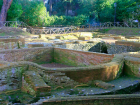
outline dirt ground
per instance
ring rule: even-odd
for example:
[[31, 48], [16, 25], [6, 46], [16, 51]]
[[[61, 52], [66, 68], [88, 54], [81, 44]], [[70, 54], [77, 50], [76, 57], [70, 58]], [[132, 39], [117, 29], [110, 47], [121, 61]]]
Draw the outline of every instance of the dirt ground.
[[73, 67], [73, 66], [64, 65], [64, 64], [53, 63], [50, 63], [46, 64], [41, 64], [41, 66], [51, 68], [60, 68]]

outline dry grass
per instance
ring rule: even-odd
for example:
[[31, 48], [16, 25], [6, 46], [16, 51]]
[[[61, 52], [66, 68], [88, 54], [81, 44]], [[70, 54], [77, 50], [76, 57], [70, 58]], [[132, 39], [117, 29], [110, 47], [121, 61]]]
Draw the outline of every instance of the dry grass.
[[12, 37], [19, 36], [25, 36], [28, 35], [26, 36], [30, 35], [30, 33], [22, 31], [22, 29], [10, 27], [4, 27], [0, 28], [0, 36], [14, 36]]

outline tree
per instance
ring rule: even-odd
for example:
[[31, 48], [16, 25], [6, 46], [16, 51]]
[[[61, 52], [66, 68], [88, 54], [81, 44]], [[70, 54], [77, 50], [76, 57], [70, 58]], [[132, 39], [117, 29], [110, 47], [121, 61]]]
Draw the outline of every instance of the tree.
[[21, 4], [17, 1], [19, 0], [13, 0], [13, 1], [7, 13], [7, 19], [5, 20], [10, 21], [14, 21], [18, 20], [18, 19], [21, 15], [23, 12]]
[[52, 0], [49, 0], [49, 12], [51, 16], [52, 13]]
[[117, 20], [119, 21], [123, 21], [127, 22], [127, 21], [132, 19], [133, 13], [135, 13], [137, 9], [136, 6], [137, 8], [137, 4], [136, 0], [118, 0], [117, 3]]
[[7, 12], [10, 7], [13, 0], [3, 0], [3, 3], [0, 15], [0, 21], [6, 21], [7, 13]]
[[44, 2], [38, 1], [29, 1], [31, 2], [27, 2], [25, 3], [29, 4], [24, 7], [23, 5], [23, 13], [19, 19], [19, 20], [24, 22], [28, 24], [28, 25], [35, 26], [43, 26], [44, 22], [45, 24], [46, 14], [46, 8], [43, 3]]

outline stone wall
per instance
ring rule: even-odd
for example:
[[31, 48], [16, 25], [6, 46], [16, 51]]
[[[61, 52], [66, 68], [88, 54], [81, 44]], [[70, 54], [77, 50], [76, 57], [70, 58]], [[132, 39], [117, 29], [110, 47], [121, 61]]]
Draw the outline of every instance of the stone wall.
[[10, 38], [6, 39], [0, 38], [0, 49], [17, 49], [18, 48], [17, 44], [18, 42], [20, 46], [24, 46], [25, 44], [25, 39], [23, 38], [16, 38], [18, 39], [14, 38]]
[[22, 80], [21, 82], [22, 72], [27, 69], [27, 65], [21, 66], [20, 65], [16, 66], [12, 65], [14, 66], [10, 66], [10, 63], [9, 66], [5, 67], [0, 67], [0, 92], [3, 91], [7, 91], [19, 89], [21, 88]]
[[[131, 42], [119, 41], [121, 42], [117, 41], [116, 43], [110, 43], [112, 44], [97, 41], [96, 42], [88, 43], [81, 43], [79, 44], [75, 43], [71, 44], [67, 44], [55, 45], [55, 47], [64, 48], [70, 49], [83, 51], [98, 52], [106, 53], [111, 54], [119, 54], [129, 52], [133, 52], [140, 51], [140, 44], [137, 42], [134, 43], [134, 42], [129, 43]], [[106, 50], [107, 48], [107, 52]]]
[[112, 55], [104, 54], [100, 53], [86, 52], [73, 50], [63, 49], [58, 48], [54, 48], [54, 62], [59, 63], [60, 63], [73, 66], [83, 66], [96, 65], [106, 63], [111, 61], [114, 56], [115, 55]]
[[26, 49], [22, 49], [8, 50], [0, 51], [0, 60], [3, 61], [13, 62], [22, 61], [29, 61], [39, 63], [47, 62], [51, 62], [52, 60], [52, 54], [53, 48], [49, 47], [47, 48], [38, 48]]
[[[82, 83], [86, 83], [90, 81], [95, 80], [110, 81], [115, 79], [119, 77], [120, 77], [121, 73], [122, 75], [123, 67], [123, 56], [121, 55], [115, 55], [115, 56], [111, 62], [97, 65], [85, 67], [78, 67], [61, 69], [61, 72], [65, 73], [66, 75], [67, 76], [76, 81]], [[57, 71], [56, 69], [55, 71]]]
[[140, 95], [138, 94], [126, 94], [122, 95], [104, 95], [88, 96], [82, 96], [78, 97], [74, 96], [75, 97], [69, 97], [57, 98], [49, 99], [43, 102], [42, 105], [48, 105], [46, 104], [53, 105], [57, 105], [55, 104], [60, 105], [139, 105], [140, 101]]
[[[27, 70], [39, 71], [43, 71], [47, 73], [54, 72], [58, 72], [65, 73], [65, 77], [66, 76], [75, 81], [81, 83], [87, 83], [88, 81], [97, 80], [109, 81], [119, 77], [120, 76], [122, 72], [123, 62], [123, 56], [121, 55], [111, 55], [103, 54], [99, 53], [87, 52], [72, 50], [47, 47], [49, 48], [38, 48], [26, 49], [10, 50], [0, 51], [0, 60], [1, 60], [0, 64], [2, 64], [0, 68], [1, 72], [0, 73], [0, 87], [1, 91], [11, 90], [20, 88], [21, 87], [21, 83], [22, 73]], [[35, 63], [42, 63], [52, 62], [61, 63], [73, 66], [80, 66], [80, 67], [60, 68], [49, 68], [43, 67]], [[82, 67], [82, 66], [86, 66], [87, 67]], [[3, 61], [4, 63], [1, 62]]]
[[[88, 43], [84, 44], [86, 43], [81, 44], [83, 43], [78, 44], [80, 43], [77, 43], [73, 44], [75, 43], [71, 44], [67, 44], [55, 45], [55, 47], [64, 48], [75, 50], [88, 51], [89, 51], [89, 49], [96, 45], [96, 44], [100, 42], [94, 42], [92, 43]], [[96, 48], [99, 49], [100, 52], [100, 48]]]
[[140, 47], [136, 46], [137, 47], [133, 46], [119, 45], [115, 44], [111, 43], [113, 44], [107, 44], [107, 50], [108, 54], [119, 54], [129, 52], [133, 52], [140, 51]]
[[130, 56], [125, 56], [125, 60], [124, 71], [125, 74], [133, 77], [137, 77], [140, 78], [140, 54], [135, 54], [137, 55], [134, 54]]

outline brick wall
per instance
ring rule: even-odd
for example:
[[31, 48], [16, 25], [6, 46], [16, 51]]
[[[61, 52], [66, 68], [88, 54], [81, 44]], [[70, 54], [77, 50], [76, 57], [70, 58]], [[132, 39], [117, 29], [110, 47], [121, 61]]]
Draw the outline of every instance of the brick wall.
[[22, 49], [8, 50], [0, 51], [0, 60], [3, 61], [13, 62], [22, 61], [29, 61], [38, 63], [45, 62], [51, 62], [52, 60], [52, 54], [53, 48], [49, 48], [50, 47], [46, 48], [38, 48], [26, 49]]
[[65, 49], [55, 48], [54, 51], [54, 62], [65, 64], [73, 66], [83, 66], [96, 65], [105, 63], [109, 62], [113, 59], [114, 55], [111, 55], [99, 53], [87, 52], [72, 50]]

